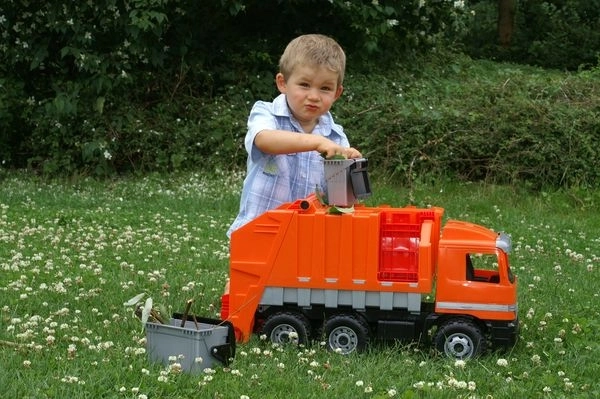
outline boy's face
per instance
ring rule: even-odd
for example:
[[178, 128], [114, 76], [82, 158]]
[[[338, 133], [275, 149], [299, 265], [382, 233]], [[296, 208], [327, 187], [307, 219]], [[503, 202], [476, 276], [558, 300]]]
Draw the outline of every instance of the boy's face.
[[337, 83], [338, 78], [338, 74], [329, 70], [325, 67], [305, 66], [297, 66], [290, 76], [285, 77], [280, 73], [277, 74], [276, 81], [279, 91], [287, 96], [288, 105], [293, 115], [300, 123], [307, 132], [311, 132], [317, 122], [319, 117], [329, 111], [334, 102], [339, 98], [343, 91], [343, 87]]

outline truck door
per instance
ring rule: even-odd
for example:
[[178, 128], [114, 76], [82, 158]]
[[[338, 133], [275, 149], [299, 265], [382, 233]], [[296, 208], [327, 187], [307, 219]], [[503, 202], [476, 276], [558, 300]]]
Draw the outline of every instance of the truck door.
[[459, 248], [446, 248], [439, 260], [438, 279], [436, 298], [436, 312], [452, 314], [468, 314], [483, 320], [511, 320], [516, 318], [516, 294], [515, 279], [508, 264], [508, 259], [503, 250], [496, 248], [471, 251]]

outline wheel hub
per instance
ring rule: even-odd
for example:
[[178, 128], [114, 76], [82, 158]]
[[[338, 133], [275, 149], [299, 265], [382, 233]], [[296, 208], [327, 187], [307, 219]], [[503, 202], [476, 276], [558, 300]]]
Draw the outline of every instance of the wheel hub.
[[299, 342], [298, 333], [294, 327], [288, 324], [281, 324], [272, 330], [270, 337], [270, 340], [275, 343], [284, 344], [298, 344]]
[[330, 348], [334, 350], [340, 350], [344, 354], [350, 353], [356, 349], [358, 345], [358, 338], [355, 332], [351, 329], [347, 327], [337, 327], [331, 331], [328, 339]]
[[465, 335], [461, 334], [453, 334], [446, 338], [446, 342], [444, 347], [446, 355], [460, 359], [468, 358], [472, 356], [474, 349], [473, 343], [469, 337]]

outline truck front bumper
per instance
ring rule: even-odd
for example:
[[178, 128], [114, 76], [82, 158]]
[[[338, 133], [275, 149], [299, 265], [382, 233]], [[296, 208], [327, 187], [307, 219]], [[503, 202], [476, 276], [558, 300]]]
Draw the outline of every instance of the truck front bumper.
[[488, 321], [487, 325], [491, 341], [493, 347], [503, 347], [508, 348], [512, 347], [517, 343], [519, 334], [519, 319], [517, 318], [511, 321]]

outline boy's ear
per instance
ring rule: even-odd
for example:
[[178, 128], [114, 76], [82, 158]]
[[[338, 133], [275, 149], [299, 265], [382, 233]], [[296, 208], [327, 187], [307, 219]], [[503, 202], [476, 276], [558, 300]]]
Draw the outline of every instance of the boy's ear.
[[281, 93], [285, 94], [287, 87], [286, 83], [285, 78], [282, 73], [277, 73], [276, 78], [275, 76], [276, 85], [278, 89], [280, 92]]
[[341, 85], [339, 85], [336, 90], [335, 96], [335, 100], [336, 100], [340, 97], [343, 92], [343, 86]]

